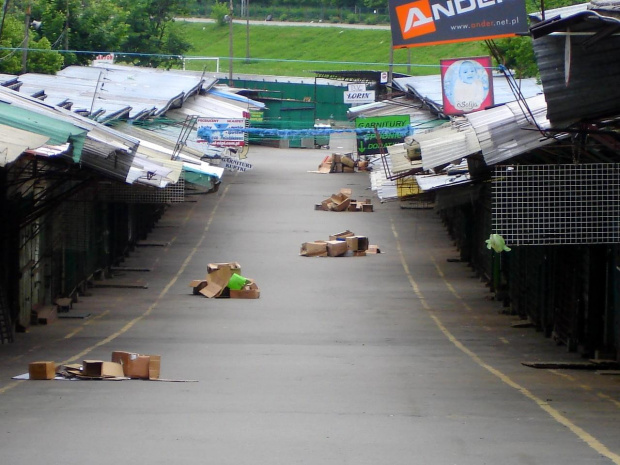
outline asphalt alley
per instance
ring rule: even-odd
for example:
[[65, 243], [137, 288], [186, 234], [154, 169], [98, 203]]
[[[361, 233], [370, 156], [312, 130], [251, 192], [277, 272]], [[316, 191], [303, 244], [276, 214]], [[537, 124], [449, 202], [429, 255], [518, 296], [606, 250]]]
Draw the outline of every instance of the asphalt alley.
[[[327, 150], [251, 148], [248, 159], [254, 169], [239, 174], [227, 173], [217, 194], [190, 197], [189, 202], [171, 205], [147, 239], [126, 258], [123, 267], [150, 271], [122, 271], [104, 280], [111, 286], [144, 281], [145, 287], [92, 287], [72, 305], [71, 317], [18, 334], [15, 343], [0, 346], [0, 446], [3, 464], [193, 463], [227, 465], [353, 464], [357, 465], [620, 464], [620, 378], [615, 374], [585, 370], [534, 369], [521, 364], [525, 361], [581, 361], [579, 357], [532, 329], [512, 327], [514, 320], [466, 264], [453, 260], [459, 254], [434, 210], [404, 208], [401, 202], [381, 203], [372, 193], [367, 173], [313, 174]], [[39, 359], [71, 364], [86, 359], [108, 360], [113, 349], [162, 355], [161, 381], [24, 381], [11, 378], [27, 371], [28, 363]], [[208, 263], [239, 261], [244, 276], [254, 279], [262, 291], [259, 300], [209, 299], [192, 294], [189, 281], [204, 277]], [[302, 242], [318, 240], [347, 229], [369, 238], [383, 253], [361, 257], [301, 257], [299, 252]], [[373, 213], [316, 211], [314, 205], [342, 188], [351, 188], [353, 197], [373, 199]]]

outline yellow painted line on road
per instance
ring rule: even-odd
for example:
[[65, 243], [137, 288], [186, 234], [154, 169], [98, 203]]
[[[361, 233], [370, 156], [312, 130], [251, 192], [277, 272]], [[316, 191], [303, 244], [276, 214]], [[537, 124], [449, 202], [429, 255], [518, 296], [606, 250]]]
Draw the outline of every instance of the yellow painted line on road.
[[[206, 238], [207, 233], [214, 219], [220, 203], [227, 193], [229, 186], [227, 186], [217, 201], [210, 215], [200, 238], [188, 255], [175, 275], [162, 290], [154, 301], [147, 309], [147, 310], [127, 323], [119, 330], [89, 347], [65, 360], [59, 363], [62, 365], [74, 362], [83, 359], [84, 356], [96, 349], [114, 340], [126, 332], [139, 322], [152, 313], [171, 288], [178, 280], [189, 264]], [[0, 388], [0, 395], [21, 384], [23, 381], [17, 381]]]
[[[533, 402], [550, 416], [554, 420], [568, 429], [597, 453], [606, 457], [612, 461], [615, 465], [620, 465], [620, 455], [613, 452], [597, 439], [589, 433], [574, 423], [560, 412], [538, 397], [525, 387], [512, 380], [509, 376], [485, 362], [474, 352], [468, 348], [455, 337], [435, 314], [421, 292], [419, 287], [409, 271], [393, 220], [391, 220], [392, 229], [396, 242], [397, 249], [401, 263], [415, 294], [421, 302], [423, 307], [427, 312], [438, 328], [451, 343], [478, 365], [494, 375], [504, 383], [514, 389]], [[440, 274], [445, 284], [444, 274]], [[462, 300], [458, 295], [457, 300]]]
[[[83, 330], [86, 326], [90, 325], [93, 321], [98, 320], [105, 316], [106, 315], [111, 311], [107, 310], [100, 314], [85, 322], [84, 322], [82, 326], [77, 328], [76, 329], [65, 336], [64, 339], [69, 339], [71, 338]], [[121, 299], [116, 299], [119, 300], [123, 300]]]
[[612, 403], [615, 407], [620, 408], [620, 402], [614, 399], [610, 396], [603, 393], [599, 393], [596, 395], [602, 399], [603, 399]]
[[509, 340], [504, 337], [500, 337], [499, 339], [502, 343], [506, 344], [510, 344]]

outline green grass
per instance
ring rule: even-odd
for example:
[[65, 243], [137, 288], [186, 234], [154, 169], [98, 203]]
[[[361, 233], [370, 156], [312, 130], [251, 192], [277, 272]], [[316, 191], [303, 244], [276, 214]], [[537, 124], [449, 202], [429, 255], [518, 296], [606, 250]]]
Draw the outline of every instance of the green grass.
[[[233, 24], [233, 74], [253, 74], [283, 76], [314, 77], [314, 71], [335, 71], [360, 70], [387, 71], [390, 59], [391, 34], [389, 30], [371, 29], [355, 29], [335, 27], [278, 26], [249, 25], [249, 59], [247, 59], [247, 30], [245, 24]], [[488, 51], [482, 42], [462, 43], [394, 50], [394, 72], [415, 75], [439, 74], [439, 59], [488, 55]], [[229, 27], [210, 23], [197, 23], [181, 22], [177, 25], [182, 28], [188, 41], [192, 44], [192, 50], [185, 56], [220, 57], [220, 72], [227, 73], [229, 68]], [[185, 69], [215, 71], [215, 65], [213, 61], [187, 60]]]

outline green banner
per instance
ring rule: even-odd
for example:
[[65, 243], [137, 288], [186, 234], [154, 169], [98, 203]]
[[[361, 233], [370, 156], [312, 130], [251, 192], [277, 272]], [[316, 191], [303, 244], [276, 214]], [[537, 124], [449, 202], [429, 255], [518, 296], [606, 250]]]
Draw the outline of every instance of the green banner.
[[[386, 116], [362, 118], [356, 118], [355, 123], [356, 128], [366, 129], [373, 128], [381, 129], [380, 136], [383, 147], [385, 147], [404, 142], [404, 137], [401, 131], [397, 131], [393, 134], [389, 132], [389, 128], [400, 129], [410, 126], [410, 115], [394, 115], [390, 116]], [[376, 135], [372, 133], [366, 134], [358, 134], [357, 141], [357, 151], [359, 156], [376, 154], [380, 153], [380, 147]]]

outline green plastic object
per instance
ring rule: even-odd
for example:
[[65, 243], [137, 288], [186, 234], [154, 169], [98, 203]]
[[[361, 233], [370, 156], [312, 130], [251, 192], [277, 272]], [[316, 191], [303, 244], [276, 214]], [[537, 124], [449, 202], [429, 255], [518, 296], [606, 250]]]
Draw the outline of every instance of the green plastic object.
[[228, 283], [228, 285], [229, 289], [234, 290], [239, 290], [243, 288], [248, 281], [247, 278], [246, 278], [242, 276], [237, 273], [233, 273]]

